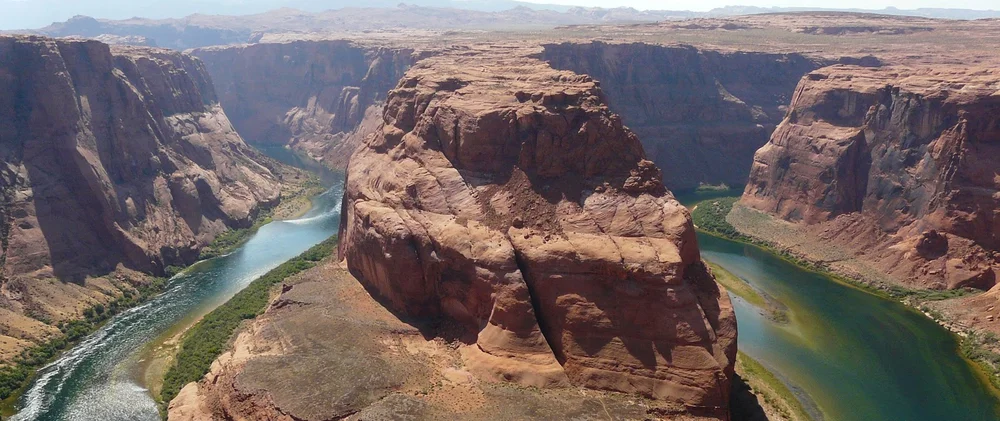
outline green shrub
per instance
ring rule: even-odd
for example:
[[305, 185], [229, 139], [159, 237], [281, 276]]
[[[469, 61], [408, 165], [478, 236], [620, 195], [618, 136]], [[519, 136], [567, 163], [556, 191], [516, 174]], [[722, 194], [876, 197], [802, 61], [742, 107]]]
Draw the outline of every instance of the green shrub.
[[258, 217], [253, 225], [249, 228], [233, 229], [228, 230], [218, 235], [212, 243], [201, 250], [199, 258], [203, 260], [212, 258], [227, 254], [244, 243], [261, 227], [273, 221], [269, 214], [263, 214]]
[[254, 281], [228, 301], [208, 314], [184, 334], [180, 349], [174, 363], [165, 375], [161, 395], [162, 403], [169, 403], [185, 384], [200, 380], [209, 370], [212, 363], [225, 349], [228, 342], [242, 321], [254, 318], [265, 310], [270, 298], [270, 289], [287, 278], [315, 266], [317, 262], [332, 254], [336, 244], [336, 237], [332, 237], [310, 249], [297, 257], [286, 262]]
[[104, 321], [126, 309], [146, 301], [162, 291], [166, 284], [166, 280], [161, 278], [155, 278], [151, 283], [136, 287], [136, 292], [125, 290], [122, 295], [106, 305], [98, 303], [82, 311], [85, 319], [62, 322], [58, 325], [61, 334], [43, 343], [22, 351], [9, 365], [0, 366], [0, 400], [6, 399], [23, 387], [34, 371], [58, 356], [60, 352], [70, 347], [87, 335], [97, 329]]
[[692, 218], [695, 225], [701, 230], [728, 238], [750, 240], [737, 231], [726, 219], [727, 215], [731, 212], [734, 205], [739, 199], [739, 197], [724, 197], [719, 199], [707, 200], [699, 203], [697, 207], [692, 211]]
[[172, 278], [183, 271], [186, 268], [183, 266], [169, 265], [171, 266], [167, 266], [164, 270], [166, 278]]

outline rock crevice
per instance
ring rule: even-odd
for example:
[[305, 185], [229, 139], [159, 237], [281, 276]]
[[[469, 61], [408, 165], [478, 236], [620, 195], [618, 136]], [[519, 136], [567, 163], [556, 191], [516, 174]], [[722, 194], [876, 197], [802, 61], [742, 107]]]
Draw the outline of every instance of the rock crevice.
[[[382, 124], [354, 154], [349, 167], [339, 250], [353, 274], [403, 314], [454, 321], [462, 326], [464, 341], [481, 352], [466, 356], [481, 376], [536, 386], [576, 385], [643, 395], [722, 416], [728, 407], [729, 380], [735, 355], [735, 318], [728, 297], [717, 288], [700, 258], [689, 214], [662, 185], [659, 169], [648, 160], [638, 139], [605, 104], [603, 93], [591, 77], [553, 69], [522, 50], [487, 47], [473, 52], [445, 53], [418, 62], [389, 94]], [[715, 288], [710, 292], [700, 280], [708, 280]]]
[[848, 66], [833, 66], [815, 71], [801, 80], [786, 120], [776, 130], [769, 143], [757, 152], [742, 203], [791, 221], [828, 227], [830, 244], [848, 248], [900, 282], [926, 288], [992, 287], [995, 282], [996, 252], [1000, 247], [1000, 226], [997, 216], [1000, 194], [998, 154], [998, 121], [1000, 76], [990, 71], [952, 67], [946, 70], [898, 67], [877, 69]]

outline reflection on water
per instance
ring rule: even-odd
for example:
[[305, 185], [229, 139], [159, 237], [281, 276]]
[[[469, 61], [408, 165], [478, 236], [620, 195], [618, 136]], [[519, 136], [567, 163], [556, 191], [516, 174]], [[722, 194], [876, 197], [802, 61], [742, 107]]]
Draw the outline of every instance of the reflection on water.
[[160, 420], [157, 405], [149, 394], [134, 377], [141, 352], [146, 345], [192, 314], [202, 314], [226, 301], [256, 278], [336, 233], [339, 221], [340, 201], [343, 195], [342, 176], [329, 171], [323, 171], [324, 183], [332, 188], [313, 199], [313, 209], [299, 220], [273, 222], [264, 226], [246, 243], [231, 254], [199, 263], [171, 280], [165, 292], [148, 303], [118, 315], [56, 361], [42, 369], [18, 403], [19, 412], [11, 420]]

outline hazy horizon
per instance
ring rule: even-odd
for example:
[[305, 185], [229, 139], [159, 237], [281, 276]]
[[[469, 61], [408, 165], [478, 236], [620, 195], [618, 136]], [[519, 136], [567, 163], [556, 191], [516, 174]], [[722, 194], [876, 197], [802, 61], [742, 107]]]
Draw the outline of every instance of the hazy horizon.
[[612, 8], [617, 7], [631, 7], [642, 10], [686, 10], [702, 12], [729, 6], [774, 7], [795, 7], [837, 9], [859, 9], [876, 10], [891, 7], [899, 9], [939, 8], [945, 9], [996, 10], [1000, 7], [995, 0], [841, 0], [834, 2], [827, 0], [749, 0], [745, 1], [733, 0], [701, 0], [694, 7], [690, 1], [684, 0], [522, 0], [530, 3]]
[[0, 0], [0, 8], [6, 12], [0, 16], [0, 30], [36, 29], [80, 15], [104, 19], [125, 19], [136, 17], [155, 19], [179, 18], [196, 13], [207, 14], [236, 15], [254, 14], [285, 7], [290, 7], [311, 12], [348, 7], [394, 7], [401, 3], [432, 7], [454, 7], [485, 11], [507, 10], [519, 5], [534, 4], [533, 7], [563, 10], [571, 6], [598, 7], [612, 8], [625, 6], [643, 10], [665, 10], [703, 12], [727, 6], [824, 8], [831, 9], [860, 9], [876, 11], [889, 7], [901, 9], [935, 8], [989, 11], [1000, 9], [995, 0], [844, 0], [833, 3], [826, 0], [704, 0], [695, 4], [688, 1], [672, 0], [485, 0], [369, 0], [360, 6], [352, 0], [153, 0], [141, 1], [119, 0]]

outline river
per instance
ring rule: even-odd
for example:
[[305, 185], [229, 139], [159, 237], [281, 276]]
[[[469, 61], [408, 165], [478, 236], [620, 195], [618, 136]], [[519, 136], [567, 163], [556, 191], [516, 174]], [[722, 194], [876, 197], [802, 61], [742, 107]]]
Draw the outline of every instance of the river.
[[764, 311], [731, 294], [736, 312], [739, 332], [738, 343], [740, 350], [764, 365], [794, 391], [800, 392], [805, 408], [827, 420], [849, 421], [899, 420], [914, 421], [994, 421], [999, 419], [997, 399], [983, 377], [959, 353], [956, 337], [926, 316], [901, 304], [837, 282], [823, 275], [807, 271], [760, 248], [699, 233], [703, 258], [717, 264], [745, 281], [764, 295], [786, 307], [789, 317], [788, 322], [778, 322], [766, 316]]
[[[148, 345], [180, 325], [189, 324], [192, 319], [206, 313], [229, 299], [253, 280], [336, 233], [339, 223], [340, 202], [343, 195], [342, 175], [327, 171], [319, 171], [324, 184], [332, 187], [313, 199], [313, 208], [300, 219], [272, 222], [262, 227], [246, 243], [230, 254], [198, 263], [171, 279], [164, 293], [144, 304], [117, 315], [54, 362], [40, 370], [16, 405], [18, 413], [10, 419], [15, 421], [46, 420], [159, 421], [161, 417], [155, 402], [141, 380], [141, 360]], [[266, 153], [281, 161], [318, 170], [314, 165], [280, 148], [264, 148]]]
[[[981, 377], [957, 352], [957, 338], [923, 315], [899, 303], [876, 296], [800, 268], [756, 247], [699, 234], [703, 256], [743, 279], [759, 292], [787, 308], [789, 319], [782, 323], [765, 316], [765, 312], [733, 296], [739, 327], [739, 347], [796, 390], [808, 408], [825, 419], [843, 421], [900, 420], [952, 420], [973, 421], [998, 419], [997, 400]], [[199, 263], [171, 280], [166, 292], [144, 305], [120, 314], [53, 363], [42, 369], [19, 401], [15, 420], [160, 420], [156, 404], [138, 377], [144, 348], [220, 304], [257, 277], [336, 233], [342, 190], [342, 177], [325, 171], [324, 180], [334, 187], [314, 199], [314, 208], [300, 220], [273, 222], [261, 228], [247, 243], [229, 255]], [[299, 166], [315, 165], [275, 148], [266, 153]]]

